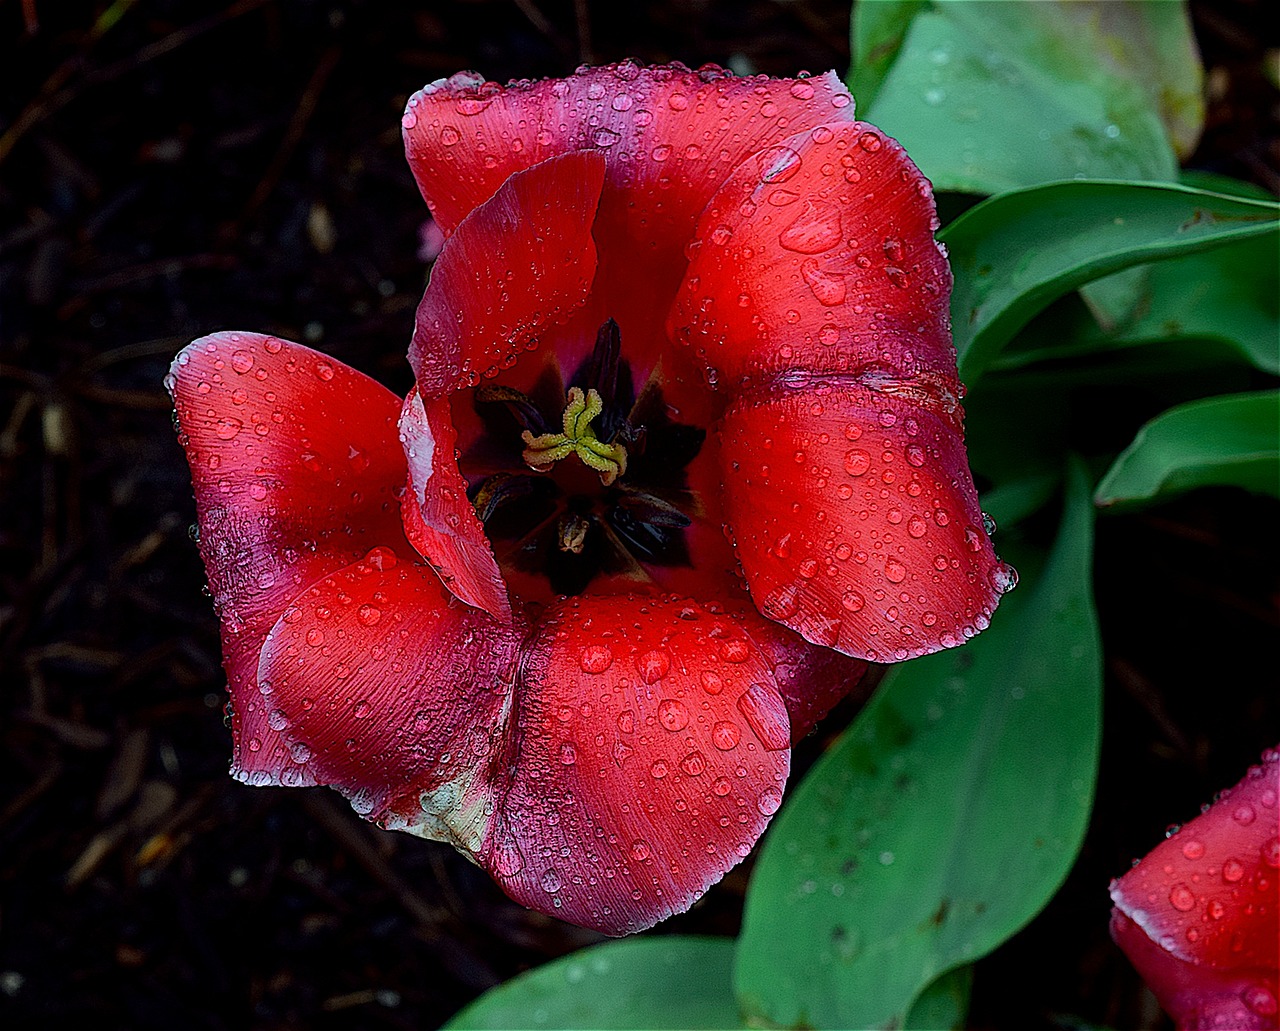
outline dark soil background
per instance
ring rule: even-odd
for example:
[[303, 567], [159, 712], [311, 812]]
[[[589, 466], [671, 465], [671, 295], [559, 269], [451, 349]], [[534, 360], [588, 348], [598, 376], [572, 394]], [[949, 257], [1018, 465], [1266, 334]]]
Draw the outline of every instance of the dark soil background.
[[[426, 270], [415, 254], [424, 209], [402, 157], [398, 120], [407, 95], [427, 81], [473, 66], [495, 79], [564, 74], [580, 61], [675, 59], [780, 74], [848, 67], [848, 9], [843, 0], [459, 0], [455, 2], [135, 0], [0, 0], [0, 1026], [183, 1029], [433, 1028], [485, 988], [597, 938], [514, 905], [451, 848], [375, 830], [326, 790], [249, 789], [230, 781], [217, 628], [189, 531], [195, 508], [161, 380], [173, 354], [193, 337], [221, 328], [257, 329], [309, 342], [402, 391], [410, 384], [404, 353]], [[1147, 514], [1099, 521], [1098, 598], [1108, 652], [1107, 725], [1097, 811], [1083, 855], [1067, 884], [1032, 926], [977, 967], [973, 1027], [1169, 1026], [1107, 936], [1107, 881], [1276, 743], [1280, 506], [1228, 490], [1201, 492]], [[1262, 74], [1264, 2], [1192, 5], [1209, 75], [1210, 125], [1193, 163], [1277, 188], [1276, 92]], [[656, 933], [735, 933], [750, 863]], [[797, 752], [801, 771], [852, 713], [842, 710]]]

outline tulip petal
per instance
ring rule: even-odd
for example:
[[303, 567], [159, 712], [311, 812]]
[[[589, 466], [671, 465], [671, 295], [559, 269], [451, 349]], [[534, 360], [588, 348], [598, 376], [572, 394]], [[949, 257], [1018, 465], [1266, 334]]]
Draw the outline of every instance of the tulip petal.
[[743, 614], [744, 623], [751, 637], [767, 655], [778, 691], [787, 707], [793, 745], [801, 740], [842, 700], [856, 691], [865, 700], [879, 678], [879, 668], [829, 648], [814, 645], [790, 629], [763, 617], [753, 607]]
[[1235, 788], [1224, 792], [1202, 814], [1158, 844], [1140, 863], [1110, 886], [1113, 902], [1112, 935], [1180, 1028], [1277, 1028], [1280, 1006], [1280, 809], [1280, 751], [1270, 749]]
[[524, 657], [514, 716], [518, 750], [512, 763], [513, 781], [481, 860], [513, 899], [614, 936], [639, 930], [686, 908], [749, 851], [780, 803], [789, 765], [789, 726], [766, 656], [734, 620], [688, 600], [625, 596], [568, 599], [549, 613]]
[[776, 145], [801, 130], [853, 115], [852, 99], [834, 72], [805, 79], [736, 78], [711, 66], [693, 72], [682, 66], [642, 67], [630, 62], [581, 70], [567, 79], [512, 83], [505, 87], [469, 72], [433, 83], [410, 99], [404, 117], [406, 153], [421, 192], [447, 234], [474, 208], [493, 195], [510, 174], [558, 154], [592, 150], [608, 162], [596, 234], [600, 247], [600, 317], [613, 317], [622, 327], [624, 342], [661, 346], [666, 305], [655, 305], [652, 299], [673, 297], [686, 265], [685, 249], [702, 210], [732, 169], [754, 152]]
[[815, 380], [798, 389], [740, 398], [726, 413], [720, 431], [726, 519], [754, 601], [764, 615], [800, 633], [808, 641], [875, 662], [899, 661], [956, 645], [985, 627], [1001, 593], [1013, 585], [1013, 572], [995, 557], [965, 460], [957, 413], [922, 406], [914, 399], [878, 392], [835, 377]]
[[591, 235], [604, 176], [604, 161], [599, 155], [585, 152], [554, 157], [509, 178], [493, 196], [472, 210], [447, 240], [432, 269], [429, 285], [418, 308], [408, 357], [424, 397], [433, 397], [471, 385], [511, 364], [545, 328], [569, 317], [586, 302], [596, 271], [596, 249]]
[[493, 781], [489, 767], [501, 750], [518, 644], [517, 628], [453, 601], [432, 571], [383, 549], [371, 558], [342, 568], [308, 588], [286, 610], [265, 640], [258, 670], [259, 687], [274, 724], [284, 735], [297, 762], [305, 764], [317, 781], [341, 790], [364, 817], [474, 850], [483, 836]]
[[645, 67], [629, 62], [583, 69], [566, 79], [511, 82], [507, 87], [467, 71], [430, 84], [409, 99], [403, 122], [407, 160], [436, 221], [448, 235], [471, 210], [493, 196], [510, 175], [556, 155], [591, 149], [606, 156], [610, 188], [626, 188], [637, 203], [635, 222], [662, 236], [674, 233], [677, 252], [682, 247], [699, 212], [731, 170], [744, 157], [803, 128], [852, 113], [852, 100], [834, 72], [806, 79], [736, 78], [712, 66], [695, 72], [681, 66]]
[[673, 337], [696, 347], [730, 392], [796, 371], [857, 373], [859, 379], [944, 399], [958, 394], [955, 350], [950, 338], [948, 304], [952, 279], [943, 251], [932, 236], [938, 224], [928, 182], [897, 143], [867, 124], [854, 122], [823, 125], [743, 162], [712, 200], [700, 218], [692, 260], [668, 323]]
[[457, 436], [451, 420], [448, 396], [432, 398], [424, 403], [415, 387], [406, 398], [400, 421], [400, 433], [409, 471], [409, 484], [402, 500], [405, 533], [418, 552], [431, 563], [450, 591], [461, 600], [500, 619], [511, 619], [511, 607], [503, 579], [484, 529], [466, 495], [467, 486], [454, 456]]
[[192, 471], [201, 551], [221, 625], [225, 665], [233, 711], [233, 776], [250, 783], [314, 784], [306, 768], [295, 763], [279, 734], [270, 726], [256, 686], [257, 657], [267, 633], [294, 596], [317, 579], [356, 560], [378, 546], [406, 547], [396, 495], [405, 482], [405, 464], [395, 433], [400, 400], [368, 377], [314, 350], [277, 338], [254, 333], [218, 333], [195, 341], [176, 356], [167, 384], [174, 401], [178, 430]]

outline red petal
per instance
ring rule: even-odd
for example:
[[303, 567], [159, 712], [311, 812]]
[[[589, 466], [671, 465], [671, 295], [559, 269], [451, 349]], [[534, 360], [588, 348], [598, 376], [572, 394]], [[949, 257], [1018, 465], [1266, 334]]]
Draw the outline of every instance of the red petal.
[[1127, 874], [1112, 883], [1112, 934], [1180, 1028], [1276, 1028], [1280, 982], [1280, 815], [1276, 805], [1280, 786], [1280, 752], [1270, 749], [1237, 787], [1222, 793], [1209, 809], [1162, 842]]
[[253, 783], [312, 783], [306, 770], [293, 762], [278, 735], [269, 725], [256, 688], [258, 653], [269, 629], [294, 596], [313, 581], [359, 558], [376, 546], [406, 547], [396, 495], [406, 479], [405, 463], [395, 430], [400, 401], [379, 384], [333, 359], [297, 344], [254, 333], [219, 333], [193, 342], [174, 360], [168, 385], [174, 400], [179, 431], [192, 471], [202, 554], [221, 622], [224, 656], [233, 706], [234, 776]]
[[544, 328], [571, 315], [586, 302], [596, 270], [596, 250], [591, 234], [604, 176], [604, 160], [592, 152], [558, 156], [510, 177], [492, 197], [472, 211], [443, 246], [418, 309], [409, 358], [424, 396], [434, 396], [466, 386], [511, 364]]
[[447, 234], [475, 206], [492, 196], [510, 174], [557, 154], [586, 150], [603, 154], [608, 166], [596, 232], [600, 250], [601, 315], [617, 319], [632, 350], [663, 339], [663, 322], [686, 265], [685, 251], [701, 211], [732, 170], [749, 155], [826, 121], [853, 116], [852, 100], [833, 72], [808, 79], [735, 78], [714, 67], [692, 72], [681, 66], [641, 68], [630, 61], [582, 71], [567, 79], [512, 83], [505, 88], [467, 72], [432, 84], [411, 99], [405, 113], [405, 149], [421, 191]]
[[595, 150], [607, 157], [610, 187], [623, 187], [638, 201], [634, 225], [648, 226], [642, 236], [679, 223], [677, 248], [683, 246], [693, 220], [734, 166], [747, 155], [800, 129], [852, 111], [851, 99], [834, 72], [803, 80], [733, 77], [713, 67], [694, 73], [680, 66], [646, 67], [626, 63], [583, 69], [567, 79], [514, 82], [505, 87], [468, 71], [430, 84], [410, 99], [403, 119], [406, 154], [417, 183], [437, 222], [449, 234], [474, 207], [493, 196], [508, 176], [554, 156], [580, 150]]
[[789, 765], [789, 727], [766, 657], [735, 621], [688, 601], [618, 596], [568, 600], [552, 611], [525, 656], [516, 717], [519, 750], [513, 763], [513, 785], [481, 859], [513, 898], [542, 911], [614, 935], [637, 931], [684, 909], [747, 854], [780, 804]]
[[[361, 815], [444, 840], [478, 846], [491, 784], [489, 765], [498, 753], [519, 641], [515, 628], [454, 602], [430, 569], [396, 559], [388, 550], [379, 561], [354, 563], [315, 583], [289, 607], [271, 631], [263, 648], [257, 677], [273, 724], [289, 741], [296, 760], [307, 765], [315, 778], [346, 793]], [[447, 804], [426, 816], [424, 793]]]
[[787, 708], [793, 744], [803, 739], [836, 704], [857, 690], [865, 697], [878, 677], [867, 678], [873, 667], [863, 660], [844, 655], [830, 648], [815, 646], [794, 632], [761, 616], [752, 608], [744, 616], [750, 635], [768, 656], [778, 690]]
[[402, 500], [405, 533], [419, 553], [430, 562], [456, 597], [498, 618], [510, 620], [511, 609], [503, 579], [484, 529], [466, 495], [466, 486], [455, 457], [456, 434], [450, 418], [450, 407], [448, 397], [433, 398], [424, 403], [415, 387], [405, 401], [400, 422], [400, 434], [409, 469], [409, 484]]
[[898, 661], [958, 644], [986, 626], [1001, 592], [1012, 585], [1012, 572], [993, 555], [966, 462], [956, 414], [925, 407], [913, 400], [842, 382], [815, 381], [806, 389], [738, 400], [727, 412], [720, 429], [726, 517], [754, 601], [762, 613], [818, 644], [876, 662]]
[[898, 144], [862, 122], [822, 125], [739, 167], [703, 212], [696, 235], [697, 245], [669, 323], [673, 336], [697, 347], [732, 392], [746, 380], [757, 383], [795, 369], [856, 374], [863, 383], [880, 383], [941, 398], [956, 395], [955, 352], [949, 335], [948, 310], [951, 276], [943, 252], [931, 235], [937, 224], [930, 186]]

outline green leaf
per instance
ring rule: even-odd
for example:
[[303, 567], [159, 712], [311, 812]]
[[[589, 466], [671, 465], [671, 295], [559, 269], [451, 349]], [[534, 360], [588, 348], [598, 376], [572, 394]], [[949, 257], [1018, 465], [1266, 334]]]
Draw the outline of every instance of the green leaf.
[[880, 0], [874, 3], [860, 2], [853, 5], [851, 24], [851, 43], [852, 63], [849, 85], [859, 109], [869, 107], [889, 69], [897, 57], [912, 20], [919, 11], [925, 7], [926, 0]]
[[[1046, 181], [1079, 177], [1172, 180], [1178, 171], [1174, 143], [1184, 154], [1193, 149], [1203, 118], [1200, 65], [1184, 6], [1172, 3], [1043, 2], [1014, 4], [969, 0], [935, 3], [912, 18], [896, 59], [881, 83], [873, 63], [870, 72], [873, 88], [863, 115], [900, 140], [937, 189], [989, 194]], [[901, 30], [903, 14], [881, 15], [873, 9], [855, 16], [855, 87], [865, 84], [858, 17], [892, 24], [875, 37], [883, 52]]]
[[971, 385], [1022, 325], [1053, 300], [1091, 280], [1146, 262], [1194, 254], [1255, 237], [1278, 238], [1280, 205], [1248, 201], [1171, 184], [1077, 181], [1021, 189], [982, 202], [951, 224], [939, 236], [949, 249], [955, 281], [952, 299], [952, 319], [962, 378]]
[[444, 1030], [525, 1028], [578, 1029], [723, 1029], [742, 1027], [729, 980], [735, 942], [727, 938], [661, 936], [632, 938], [589, 947], [521, 975], [488, 991], [445, 1024]]
[[1160, 500], [1198, 487], [1210, 485], [1232, 485], [1280, 497], [1280, 392], [1275, 390], [1199, 400], [1172, 408], [1146, 424], [1107, 472], [1094, 495], [1099, 507]]
[[1090, 811], [1100, 740], [1101, 653], [1091, 593], [1092, 515], [1088, 477], [1076, 466], [1068, 474], [1067, 500], [1057, 542], [1041, 570], [1029, 569], [1028, 583], [1005, 599], [991, 626], [966, 646], [897, 666], [845, 735], [820, 759], [773, 822], [751, 881], [733, 976], [748, 1019], [786, 1027], [861, 1028], [900, 1026], [922, 989], [941, 974], [988, 953], [1027, 923], [1061, 884], [1078, 852]]
[[947, 972], [932, 982], [918, 997], [908, 1013], [903, 1026], [908, 1031], [959, 1031], [966, 1026], [973, 976], [973, 965], [964, 965]]

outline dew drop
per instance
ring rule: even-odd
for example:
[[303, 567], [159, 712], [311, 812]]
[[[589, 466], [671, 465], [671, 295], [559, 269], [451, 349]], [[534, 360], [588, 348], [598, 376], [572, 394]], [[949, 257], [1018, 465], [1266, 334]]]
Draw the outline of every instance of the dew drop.
[[685, 728], [689, 721], [689, 715], [687, 707], [679, 700], [667, 698], [660, 702], [658, 708], [658, 720], [665, 730], [672, 732], [677, 732]]
[[705, 757], [699, 752], [694, 751], [683, 758], [680, 764], [685, 773], [690, 776], [700, 776], [705, 770], [706, 764]]
[[763, 791], [757, 799], [757, 809], [762, 815], [770, 816], [777, 812], [781, 805], [782, 799], [782, 793], [773, 788]]
[[740, 739], [740, 730], [734, 723], [727, 721], [717, 721], [712, 728], [712, 741], [715, 747], [722, 751], [728, 751], [736, 747]]
[[630, 847], [629, 853], [633, 861], [642, 862], [650, 858], [651, 853], [648, 844], [642, 840], [636, 840]]
[[362, 604], [357, 611], [357, 618], [364, 626], [371, 626], [377, 623], [381, 618], [382, 613], [380, 609], [370, 604]]
[[1173, 907], [1181, 912], [1189, 912], [1195, 905], [1195, 895], [1186, 884], [1181, 883], [1174, 886], [1169, 892], [1169, 902]]
[[225, 441], [233, 439], [240, 431], [243, 426], [242, 421], [233, 417], [225, 417], [217, 421], [215, 428], [215, 435], [220, 439]]
[[871, 459], [869, 454], [866, 450], [859, 448], [848, 450], [844, 457], [844, 468], [850, 476], [861, 476], [867, 473], [871, 464]]
[[1223, 863], [1222, 870], [1222, 877], [1224, 882], [1231, 883], [1239, 882], [1244, 876], [1244, 866], [1238, 859], [1230, 858]]
[[637, 667], [643, 680], [647, 684], [653, 684], [668, 673], [670, 666], [670, 655], [665, 649], [654, 649], [644, 653], [637, 658]]
[[823, 253], [833, 248], [841, 241], [843, 232], [839, 209], [832, 204], [810, 199], [805, 201], [803, 212], [778, 236], [781, 246], [794, 252], [810, 255]]
[[614, 657], [611, 649], [607, 644], [599, 643], [588, 645], [582, 649], [580, 656], [580, 665], [585, 672], [593, 674], [601, 674], [608, 670], [614, 661]]

